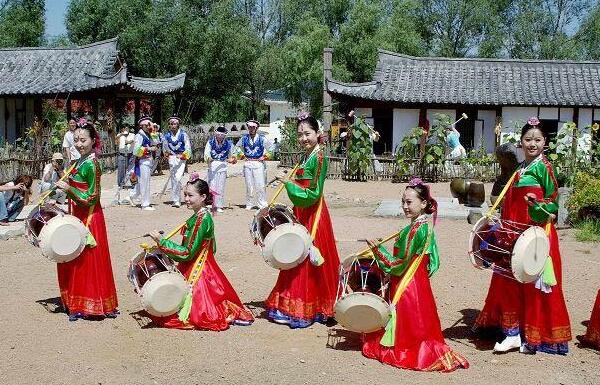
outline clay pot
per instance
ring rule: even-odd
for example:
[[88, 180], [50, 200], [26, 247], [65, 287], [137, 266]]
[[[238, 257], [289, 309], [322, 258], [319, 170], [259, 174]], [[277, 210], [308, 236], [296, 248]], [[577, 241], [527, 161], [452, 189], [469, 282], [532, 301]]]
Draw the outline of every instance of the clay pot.
[[471, 181], [469, 185], [467, 192], [467, 196], [466, 203], [467, 206], [476, 207], [481, 207], [485, 200], [485, 188], [483, 183], [476, 181]]
[[450, 187], [451, 193], [453, 197], [458, 199], [461, 204], [465, 203], [466, 198], [468, 189], [471, 182], [463, 178], [454, 178], [450, 183]]

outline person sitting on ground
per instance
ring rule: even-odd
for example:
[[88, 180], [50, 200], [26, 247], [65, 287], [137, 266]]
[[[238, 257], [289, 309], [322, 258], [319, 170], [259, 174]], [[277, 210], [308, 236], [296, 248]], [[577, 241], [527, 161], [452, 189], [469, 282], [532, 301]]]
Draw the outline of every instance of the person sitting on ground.
[[0, 213], [0, 225], [8, 226], [8, 222], [13, 222], [21, 212], [24, 206], [28, 204], [31, 193], [31, 186], [33, 182], [33, 178], [28, 175], [21, 175], [13, 181], [0, 186]]
[[[40, 194], [52, 189], [57, 181], [62, 177], [64, 170], [63, 164], [64, 158], [62, 154], [57, 152], [53, 154], [51, 162], [46, 164], [43, 170], [41, 180], [39, 186], [39, 190]], [[66, 194], [60, 190], [55, 190], [50, 196], [50, 198], [55, 200], [58, 204], [63, 204], [66, 199]]]

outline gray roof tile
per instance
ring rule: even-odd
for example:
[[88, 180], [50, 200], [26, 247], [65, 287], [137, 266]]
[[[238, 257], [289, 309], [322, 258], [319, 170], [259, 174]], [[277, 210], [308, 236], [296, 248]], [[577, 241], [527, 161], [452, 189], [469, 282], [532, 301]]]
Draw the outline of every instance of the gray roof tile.
[[130, 77], [126, 66], [121, 64], [117, 47], [117, 39], [115, 38], [80, 47], [68, 48], [46, 48], [42, 47], [28, 48], [16, 48], [0, 49], [0, 95], [23, 95], [80, 92], [120, 85], [126, 85], [140, 92], [152, 94], [160, 94], [172, 92], [183, 87], [186, 74], [181, 74], [169, 79], [153, 79]]
[[372, 82], [360, 83], [345, 83], [330, 79], [326, 82], [329, 93], [365, 99], [406, 103], [426, 103], [480, 105], [497, 105], [600, 106], [600, 66], [600, 62], [590, 62], [529, 60], [414, 57], [381, 50]]

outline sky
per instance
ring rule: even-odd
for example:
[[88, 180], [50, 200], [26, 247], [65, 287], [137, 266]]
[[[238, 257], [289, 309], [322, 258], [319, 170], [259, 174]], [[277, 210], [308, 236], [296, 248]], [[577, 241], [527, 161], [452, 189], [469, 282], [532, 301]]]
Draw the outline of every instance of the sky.
[[64, 20], [66, 12], [67, 7], [70, 0], [46, 0], [45, 11], [46, 9], [46, 36], [55, 36], [62, 35], [66, 34], [66, 29]]

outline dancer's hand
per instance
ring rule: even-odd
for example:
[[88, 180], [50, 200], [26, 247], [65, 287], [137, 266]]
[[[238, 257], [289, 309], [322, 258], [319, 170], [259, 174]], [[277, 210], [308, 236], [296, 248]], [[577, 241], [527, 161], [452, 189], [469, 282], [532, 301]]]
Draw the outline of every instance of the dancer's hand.
[[68, 183], [64, 181], [57, 181], [55, 184], [56, 187], [62, 190], [66, 190], [70, 187]]
[[158, 244], [162, 238], [162, 234], [157, 230], [154, 230], [149, 233], [149, 236]]

